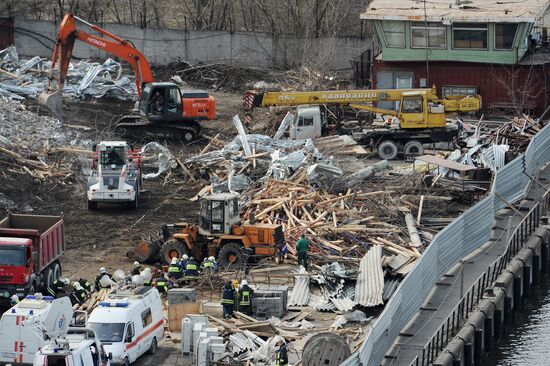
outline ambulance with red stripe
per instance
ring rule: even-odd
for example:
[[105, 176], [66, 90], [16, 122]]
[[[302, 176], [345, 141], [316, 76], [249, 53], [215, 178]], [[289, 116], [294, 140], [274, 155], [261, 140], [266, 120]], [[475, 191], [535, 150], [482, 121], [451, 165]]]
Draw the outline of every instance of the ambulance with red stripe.
[[112, 293], [93, 310], [88, 319], [88, 327], [94, 330], [105, 349], [110, 356], [112, 365], [128, 365], [145, 353], [154, 354], [164, 333], [163, 318], [163, 305], [158, 291], [154, 288], [146, 286], [141, 286], [133, 289], [121, 289]]

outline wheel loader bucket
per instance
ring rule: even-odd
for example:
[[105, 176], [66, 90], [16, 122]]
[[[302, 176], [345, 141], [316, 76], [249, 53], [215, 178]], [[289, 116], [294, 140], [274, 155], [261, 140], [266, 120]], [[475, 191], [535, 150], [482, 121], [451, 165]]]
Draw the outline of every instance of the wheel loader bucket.
[[55, 91], [45, 91], [39, 94], [38, 99], [38, 103], [48, 108], [52, 113], [54, 117], [60, 120], [62, 119], [63, 115], [62, 95], [62, 91], [59, 90]]

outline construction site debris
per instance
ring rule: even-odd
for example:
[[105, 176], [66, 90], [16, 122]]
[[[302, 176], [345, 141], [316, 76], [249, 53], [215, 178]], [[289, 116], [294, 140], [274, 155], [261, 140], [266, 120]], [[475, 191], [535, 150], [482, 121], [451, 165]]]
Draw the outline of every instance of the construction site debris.
[[[63, 91], [65, 95], [76, 99], [112, 97], [122, 100], [132, 100], [137, 96], [136, 87], [130, 76], [123, 76], [122, 65], [110, 58], [101, 63], [82, 60], [70, 64], [66, 83]], [[0, 95], [5, 98], [15, 100], [22, 100], [28, 97], [36, 99], [38, 94], [46, 90], [49, 82], [48, 76], [51, 72], [51, 62], [46, 59], [36, 56], [26, 60], [20, 59], [14, 46], [10, 46], [0, 52]]]

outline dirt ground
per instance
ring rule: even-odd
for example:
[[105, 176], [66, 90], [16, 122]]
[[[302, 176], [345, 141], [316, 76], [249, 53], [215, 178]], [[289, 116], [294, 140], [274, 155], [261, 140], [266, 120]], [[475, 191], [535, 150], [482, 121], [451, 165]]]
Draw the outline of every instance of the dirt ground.
[[[20, 176], [0, 176], [0, 191], [28, 213], [64, 216], [66, 240], [66, 252], [62, 260], [63, 274], [74, 278], [78, 276], [93, 279], [102, 265], [111, 271], [118, 269], [130, 270], [132, 261], [125, 256], [145, 232], [159, 228], [161, 224], [174, 222], [179, 219], [184, 219], [189, 222], [196, 222], [198, 217], [197, 205], [189, 200], [203, 187], [199, 184], [190, 187], [184, 184], [163, 184], [163, 178], [144, 181], [140, 206], [135, 212], [121, 205], [100, 205], [98, 211], [88, 211], [86, 203], [86, 176], [79, 174], [76, 181], [63, 184], [51, 181], [39, 182], [22, 173]], [[80, 138], [95, 141], [119, 138], [111, 132], [110, 126], [114, 124], [118, 115], [127, 114], [132, 104], [115, 101], [67, 102], [64, 111], [64, 126], [73, 125], [81, 132], [83, 125], [92, 129], [80, 133]], [[213, 136], [220, 132], [222, 137], [232, 138], [235, 132], [231, 119], [233, 115], [242, 112], [242, 95], [233, 93], [211, 92], [217, 99], [219, 119], [203, 124], [205, 136]], [[197, 153], [208, 144], [209, 140], [203, 138], [186, 145], [175, 141], [165, 142], [170, 150], [178, 157], [183, 158]]]

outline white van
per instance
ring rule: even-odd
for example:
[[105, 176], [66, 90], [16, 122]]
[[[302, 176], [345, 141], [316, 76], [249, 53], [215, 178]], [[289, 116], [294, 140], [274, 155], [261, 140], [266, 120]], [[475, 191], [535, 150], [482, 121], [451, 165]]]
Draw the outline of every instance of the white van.
[[110, 366], [109, 358], [93, 330], [84, 328], [69, 328], [68, 332], [63, 338], [59, 338], [43, 347], [35, 354], [33, 366]]
[[93, 310], [88, 320], [88, 327], [94, 330], [111, 359], [111, 364], [128, 365], [146, 352], [152, 354], [156, 352], [158, 343], [163, 337], [164, 332], [163, 319], [163, 307], [159, 292], [154, 288], [141, 286], [134, 289], [128, 289], [118, 290], [112, 293]]

